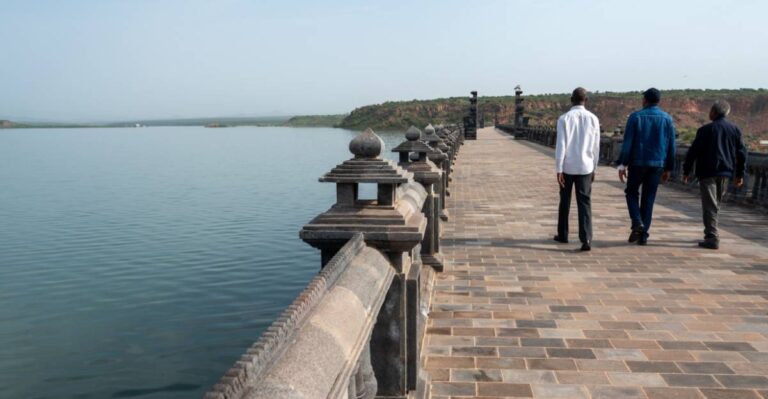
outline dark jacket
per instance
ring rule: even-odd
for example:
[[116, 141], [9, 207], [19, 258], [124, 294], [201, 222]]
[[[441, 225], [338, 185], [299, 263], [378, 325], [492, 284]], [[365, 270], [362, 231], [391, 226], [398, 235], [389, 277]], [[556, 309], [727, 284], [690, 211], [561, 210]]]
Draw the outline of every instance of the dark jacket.
[[722, 117], [699, 128], [695, 138], [687, 153], [684, 165], [684, 175], [689, 176], [695, 161], [696, 165], [696, 177], [702, 179], [717, 176], [743, 178], [746, 171], [747, 150], [742, 139], [742, 135], [738, 127]]
[[627, 121], [620, 157], [617, 162], [619, 165], [652, 167], [663, 167], [668, 171], [674, 169], [675, 153], [675, 144], [676, 134], [673, 119], [656, 105], [650, 105], [631, 114]]

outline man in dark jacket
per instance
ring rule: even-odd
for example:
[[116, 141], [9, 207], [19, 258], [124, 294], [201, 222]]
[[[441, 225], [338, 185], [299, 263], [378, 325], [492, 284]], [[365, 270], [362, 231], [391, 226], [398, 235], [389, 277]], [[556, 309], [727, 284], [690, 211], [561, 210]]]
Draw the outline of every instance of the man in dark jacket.
[[661, 98], [661, 92], [653, 87], [643, 92], [643, 109], [632, 113], [627, 121], [620, 157], [618, 161], [619, 178], [623, 183], [627, 177], [625, 190], [627, 205], [632, 224], [629, 239], [630, 243], [636, 242], [640, 245], [647, 245], [657, 189], [660, 182], [666, 182], [669, 178], [669, 172], [674, 168], [676, 132], [672, 118], [658, 106]]
[[690, 179], [690, 173], [695, 162], [695, 174], [699, 181], [702, 202], [704, 230], [704, 240], [699, 242], [699, 246], [704, 248], [719, 249], [719, 240], [717, 228], [719, 205], [727, 188], [728, 179], [733, 178], [735, 187], [741, 187], [746, 170], [746, 163], [747, 151], [742, 139], [742, 135], [738, 127], [725, 119], [730, 111], [730, 105], [724, 101], [716, 101], [710, 110], [709, 117], [712, 122], [705, 125], [698, 129], [696, 136], [687, 153], [684, 165], [684, 172], [683, 181], [687, 183]]

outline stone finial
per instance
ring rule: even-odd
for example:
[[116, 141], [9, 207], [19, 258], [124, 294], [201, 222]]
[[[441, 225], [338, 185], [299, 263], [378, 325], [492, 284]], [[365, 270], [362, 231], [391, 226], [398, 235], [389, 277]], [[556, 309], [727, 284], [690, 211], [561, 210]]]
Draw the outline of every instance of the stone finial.
[[422, 134], [421, 130], [415, 127], [416, 126], [412, 126], [407, 129], [405, 136], [408, 141], [414, 141], [419, 140]]
[[435, 133], [435, 129], [432, 124], [428, 124], [425, 128], [424, 130], [424, 134], [427, 136], [428, 136]]
[[384, 147], [384, 142], [371, 128], [367, 128], [365, 131], [357, 136], [350, 142], [349, 147], [350, 152], [357, 158], [375, 159], [379, 157]]

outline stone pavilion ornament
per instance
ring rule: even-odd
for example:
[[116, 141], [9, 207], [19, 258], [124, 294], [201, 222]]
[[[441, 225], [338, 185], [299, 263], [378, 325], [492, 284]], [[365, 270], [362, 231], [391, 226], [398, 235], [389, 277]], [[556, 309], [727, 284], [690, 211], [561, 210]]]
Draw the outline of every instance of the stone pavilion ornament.
[[444, 265], [443, 257], [439, 249], [440, 226], [440, 198], [435, 192], [434, 187], [440, 187], [443, 180], [443, 171], [428, 159], [428, 153], [432, 152], [433, 148], [419, 140], [421, 136], [421, 131], [412, 125], [405, 133], [406, 140], [391, 151], [399, 153], [400, 165], [414, 174], [414, 180], [419, 183], [426, 189], [427, 195], [422, 211], [427, 217], [428, 222], [425, 236], [421, 246], [421, 258], [423, 263], [430, 266], [437, 271], [443, 271]]
[[[338, 165], [319, 179], [320, 182], [336, 183], [336, 203], [328, 210], [315, 218], [300, 231], [300, 238], [309, 244], [321, 250], [323, 265], [356, 233], [363, 233], [366, 243], [385, 252], [396, 253], [408, 252], [420, 242], [426, 228], [427, 220], [421, 212], [421, 204], [426, 196], [424, 188], [413, 180], [413, 173], [407, 171], [390, 160], [380, 158], [385, 143], [369, 128], [352, 140], [348, 147], [354, 157]], [[373, 200], [364, 200], [359, 198], [359, 184], [372, 183], [377, 185], [377, 198]]]

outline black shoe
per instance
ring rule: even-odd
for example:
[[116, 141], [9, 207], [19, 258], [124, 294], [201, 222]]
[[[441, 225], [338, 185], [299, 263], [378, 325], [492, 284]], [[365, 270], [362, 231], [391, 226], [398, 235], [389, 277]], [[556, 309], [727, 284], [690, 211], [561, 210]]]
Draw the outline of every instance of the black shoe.
[[560, 243], [568, 243], [568, 239], [566, 238], [562, 238], [558, 235], [556, 235], [553, 237], [554, 241], [556, 241]]
[[632, 228], [631, 233], [628, 239], [628, 242], [631, 243], [637, 242], [639, 240], [643, 237], [644, 229], [641, 225], [640, 227], [638, 227]]
[[712, 249], [716, 250], [719, 249], [719, 242], [717, 241], [709, 240], [706, 240], [698, 242], [698, 246], [703, 248]]
[[581, 247], [581, 251], [591, 251], [591, 243], [589, 242], [584, 242]]
[[637, 244], [642, 246], [646, 246], [648, 242], [646, 237], [640, 237], [637, 242]]

